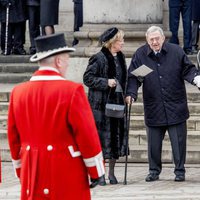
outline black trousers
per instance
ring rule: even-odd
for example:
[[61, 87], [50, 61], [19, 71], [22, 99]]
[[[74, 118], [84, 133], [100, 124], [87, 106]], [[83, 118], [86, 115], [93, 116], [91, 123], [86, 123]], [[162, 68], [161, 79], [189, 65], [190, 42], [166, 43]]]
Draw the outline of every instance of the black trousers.
[[179, 124], [167, 126], [151, 127], [147, 126], [148, 145], [148, 149], [149, 169], [149, 173], [154, 173], [159, 175], [161, 173], [162, 167], [161, 155], [162, 151], [162, 143], [165, 136], [166, 131], [168, 131], [169, 136], [171, 144], [173, 154], [173, 158], [175, 166], [174, 173], [177, 175], [184, 175], [185, 173], [185, 167], [184, 167], [186, 156], [186, 145], [187, 131], [187, 127], [186, 122], [184, 122]]
[[197, 20], [193, 21], [192, 30], [192, 47], [193, 45], [196, 49], [198, 47], [199, 35], [199, 29], [200, 21], [195, 21]]
[[[16, 49], [23, 48], [24, 40], [24, 26], [25, 22], [21, 22], [17, 23], [9, 23], [8, 28], [8, 42], [7, 47], [8, 45], [8, 50], [11, 50], [12, 48]], [[1, 50], [3, 51], [5, 50], [5, 46], [6, 28], [6, 23], [1, 23]]]
[[74, 31], [79, 31], [79, 28], [82, 27], [83, 23], [83, 4], [81, 3], [74, 3]]
[[30, 41], [31, 45], [30, 46], [31, 48], [35, 48], [35, 44], [34, 39], [40, 35], [40, 6], [28, 6], [28, 12], [29, 28], [29, 33]]

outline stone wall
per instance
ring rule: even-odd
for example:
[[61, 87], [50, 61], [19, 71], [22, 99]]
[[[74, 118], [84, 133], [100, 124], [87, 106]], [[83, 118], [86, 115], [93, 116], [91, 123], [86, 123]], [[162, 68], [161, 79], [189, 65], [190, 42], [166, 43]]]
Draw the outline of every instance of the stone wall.
[[106, 23], [104, 24], [111, 23], [122, 24], [126, 23], [130, 24], [131, 23], [138, 24], [142, 23], [143, 24], [160, 23], [158, 24], [162, 23], [162, 1], [160, 0], [122, 0], [114, 0], [110, 1], [106, 0], [84, 0], [84, 23], [92, 23], [90, 24], [99, 23]]

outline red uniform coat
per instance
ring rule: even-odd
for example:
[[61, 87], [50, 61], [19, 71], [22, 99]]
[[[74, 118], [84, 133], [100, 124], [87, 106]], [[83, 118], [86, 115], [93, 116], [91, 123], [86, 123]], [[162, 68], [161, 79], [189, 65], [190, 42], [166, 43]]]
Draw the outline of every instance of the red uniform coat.
[[21, 186], [21, 200], [89, 200], [90, 198], [88, 175], [92, 178], [97, 178], [101, 176], [105, 173], [103, 159], [99, 140], [92, 113], [82, 85], [64, 79], [60, 75], [54, 68], [46, 67], [41, 67], [32, 77], [29, 82], [22, 83], [14, 88], [11, 94], [8, 121], [8, 136], [12, 159], [18, 176], [20, 176]]

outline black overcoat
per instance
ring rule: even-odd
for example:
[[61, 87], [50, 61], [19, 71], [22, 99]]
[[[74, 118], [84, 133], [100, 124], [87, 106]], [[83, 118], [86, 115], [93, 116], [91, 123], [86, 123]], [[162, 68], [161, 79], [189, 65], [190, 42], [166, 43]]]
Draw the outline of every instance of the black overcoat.
[[[116, 119], [117, 124], [116, 127], [111, 127], [111, 121], [115, 120], [114, 118], [110, 119], [111, 118], [105, 116], [105, 105], [107, 101], [108, 95], [110, 88], [108, 85], [108, 79], [116, 77], [116, 68], [114, 58], [108, 49], [103, 47], [100, 52], [90, 58], [89, 63], [85, 72], [83, 76], [83, 82], [89, 89], [88, 93], [88, 97], [94, 116], [100, 139], [103, 151], [104, 158], [107, 159], [113, 158], [118, 159], [119, 156], [124, 156], [126, 152], [126, 142], [127, 134], [125, 125], [126, 119], [125, 117], [121, 119]], [[125, 58], [122, 52], [118, 52], [117, 55], [121, 65], [122, 69], [122, 75], [123, 73], [121, 84], [124, 92], [125, 88], [127, 77], [127, 69], [126, 65]], [[113, 134], [115, 139], [111, 139]], [[117, 128], [119, 124], [119, 128]]]
[[40, 22], [41, 26], [50, 26], [58, 24], [59, 18], [59, 1], [61, 0], [43, 0], [41, 1], [40, 2]]
[[200, 1], [198, 0], [192, 0], [192, 20], [200, 21]]
[[129, 76], [128, 80], [127, 95], [131, 95], [133, 98], [137, 99], [137, 90], [140, 85], [140, 83], [135, 76], [132, 75], [131, 72], [143, 64], [151, 68], [153, 72], [149, 74], [144, 78], [143, 83], [143, 98], [145, 117], [145, 121], [146, 125], [151, 126], [161, 126], [177, 124], [185, 121], [189, 118], [189, 113], [187, 103], [186, 90], [184, 80], [189, 81], [187, 82], [192, 83], [194, 78], [198, 73], [198, 71], [194, 65], [190, 61], [180, 46], [166, 42], [163, 45], [161, 52], [159, 56], [155, 56], [154, 52], [150, 48], [148, 44], [145, 45], [139, 48], [133, 56], [128, 72]]
[[[26, 1], [27, 0], [15, 0], [12, 2], [16, 2], [10, 6], [9, 11], [9, 23], [16, 23], [25, 21], [27, 18]], [[6, 8], [4, 5], [3, 7], [0, 0], [0, 21], [5, 23], [6, 21]]]

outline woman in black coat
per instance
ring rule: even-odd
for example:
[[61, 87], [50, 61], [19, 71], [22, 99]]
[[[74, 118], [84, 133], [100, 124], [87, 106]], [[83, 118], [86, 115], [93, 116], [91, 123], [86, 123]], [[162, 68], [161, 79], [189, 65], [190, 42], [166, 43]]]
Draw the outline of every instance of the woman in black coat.
[[[118, 80], [122, 87], [123, 91], [125, 90], [126, 81], [127, 77], [127, 71], [125, 59], [124, 55], [121, 51], [124, 43], [124, 32], [114, 27], [109, 29], [103, 33], [100, 39], [102, 43], [102, 49], [95, 55], [90, 58], [89, 63], [83, 77], [84, 84], [89, 87], [89, 91], [88, 96], [90, 104], [92, 108], [102, 147], [103, 151], [104, 159], [109, 159], [109, 173], [108, 177], [110, 181], [110, 184], [117, 184], [118, 182], [114, 174], [114, 168], [116, 160], [121, 156], [124, 156], [126, 152], [126, 139], [127, 135], [125, 129], [125, 117], [120, 119], [116, 118], [107, 117], [105, 114], [105, 107], [108, 97], [109, 91], [111, 100], [117, 101], [121, 104], [124, 100], [121, 93], [115, 93], [116, 85], [117, 84], [116, 79]], [[106, 185], [105, 177], [100, 181], [100, 185]]]

